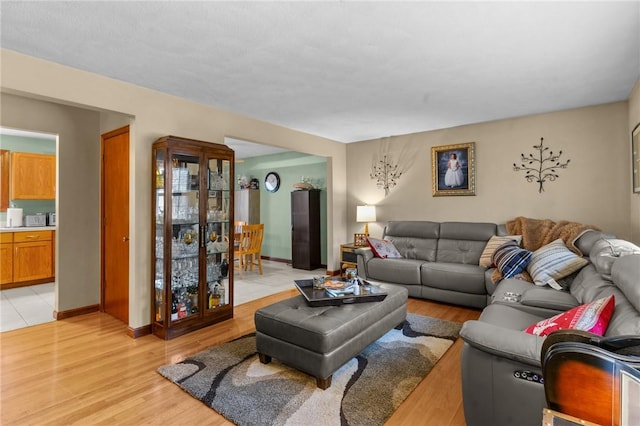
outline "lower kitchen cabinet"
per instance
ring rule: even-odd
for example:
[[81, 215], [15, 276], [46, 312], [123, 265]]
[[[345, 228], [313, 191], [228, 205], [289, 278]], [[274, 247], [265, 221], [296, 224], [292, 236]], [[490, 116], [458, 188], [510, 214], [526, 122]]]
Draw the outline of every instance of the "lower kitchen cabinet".
[[23, 231], [25, 232], [2, 233], [0, 241], [0, 288], [8, 288], [45, 282], [54, 280], [54, 231]]
[[0, 233], [0, 285], [13, 282], [13, 233]]

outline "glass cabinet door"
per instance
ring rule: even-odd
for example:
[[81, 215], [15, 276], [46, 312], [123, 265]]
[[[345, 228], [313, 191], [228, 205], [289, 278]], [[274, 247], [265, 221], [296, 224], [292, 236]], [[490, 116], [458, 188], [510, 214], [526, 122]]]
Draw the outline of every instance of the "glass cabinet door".
[[155, 260], [154, 269], [154, 317], [156, 322], [164, 322], [164, 292], [165, 288], [164, 283], [164, 260], [165, 256], [164, 251], [165, 236], [163, 231], [165, 218], [165, 169], [166, 149], [162, 148], [158, 148], [154, 150], [154, 174], [155, 178], [154, 193], [154, 243]]
[[171, 321], [177, 321], [199, 313], [199, 305], [198, 301], [200, 269], [199, 260], [200, 236], [200, 170], [199, 157], [179, 154], [173, 154], [171, 160], [172, 169], [170, 186], [171, 190], [171, 253], [170, 271], [172, 303], [171, 308]]
[[234, 266], [229, 264], [229, 257], [230, 244], [233, 240], [233, 236], [229, 234], [230, 230], [230, 161], [210, 158], [207, 161], [207, 172], [206, 227], [206, 289], [207, 293], [206, 306], [209, 310], [230, 304], [229, 268]]

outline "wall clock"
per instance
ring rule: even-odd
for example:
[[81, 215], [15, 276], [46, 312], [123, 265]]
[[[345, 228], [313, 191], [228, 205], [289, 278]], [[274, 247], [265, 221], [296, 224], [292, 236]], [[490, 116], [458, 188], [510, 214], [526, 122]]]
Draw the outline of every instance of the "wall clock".
[[275, 172], [268, 172], [265, 178], [265, 186], [266, 190], [273, 193], [277, 191], [279, 189], [280, 183], [280, 179], [279, 175]]

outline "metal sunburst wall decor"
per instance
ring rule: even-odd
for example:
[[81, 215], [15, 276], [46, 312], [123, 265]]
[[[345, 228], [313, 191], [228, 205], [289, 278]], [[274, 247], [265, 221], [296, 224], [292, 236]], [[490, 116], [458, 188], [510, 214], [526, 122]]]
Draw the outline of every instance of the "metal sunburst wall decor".
[[558, 154], [554, 154], [553, 151], [549, 151], [549, 147], [544, 147], [542, 137], [539, 145], [534, 145], [533, 148], [538, 150], [538, 155], [530, 154], [527, 156], [521, 153], [520, 166], [513, 162], [513, 171], [526, 171], [525, 178], [528, 182], [537, 182], [539, 185], [539, 193], [544, 192], [543, 184], [547, 181], [555, 181], [559, 176], [556, 170], [567, 168], [570, 161], [570, 158], [564, 162], [559, 161], [563, 151], [561, 149]]
[[385, 198], [389, 193], [390, 189], [396, 186], [400, 178], [408, 169], [411, 165], [412, 161], [411, 153], [403, 147], [396, 161], [390, 153], [390, 145], [389, 147], [390, 136], [380, 141], [379, 151], [377, 155], [373, 155], [370, 174], [371, 180], [376, 180], [376, 184], [378, 188], [384, 189], [385, 193]]

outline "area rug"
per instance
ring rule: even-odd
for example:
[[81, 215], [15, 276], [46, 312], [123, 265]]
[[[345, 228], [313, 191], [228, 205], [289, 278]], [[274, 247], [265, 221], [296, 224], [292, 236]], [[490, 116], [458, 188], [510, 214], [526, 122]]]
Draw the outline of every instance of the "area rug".
[[462, 324], [408, 313], [405, 323], [390, 331], [334, 373], [331, 387], [323, 391], [318, 388], [313, 377], [280, 363], [275, 359], [269, 364], [261, 364], [255, 351], [255, 335], [251, 334], [201, 352], [179, 363], [160, 367], [158, 372], [229, 420], [241, 426], [270, 425], [341, 425], [362, 426], [382, 425], [428, 373], [457, 338]]

